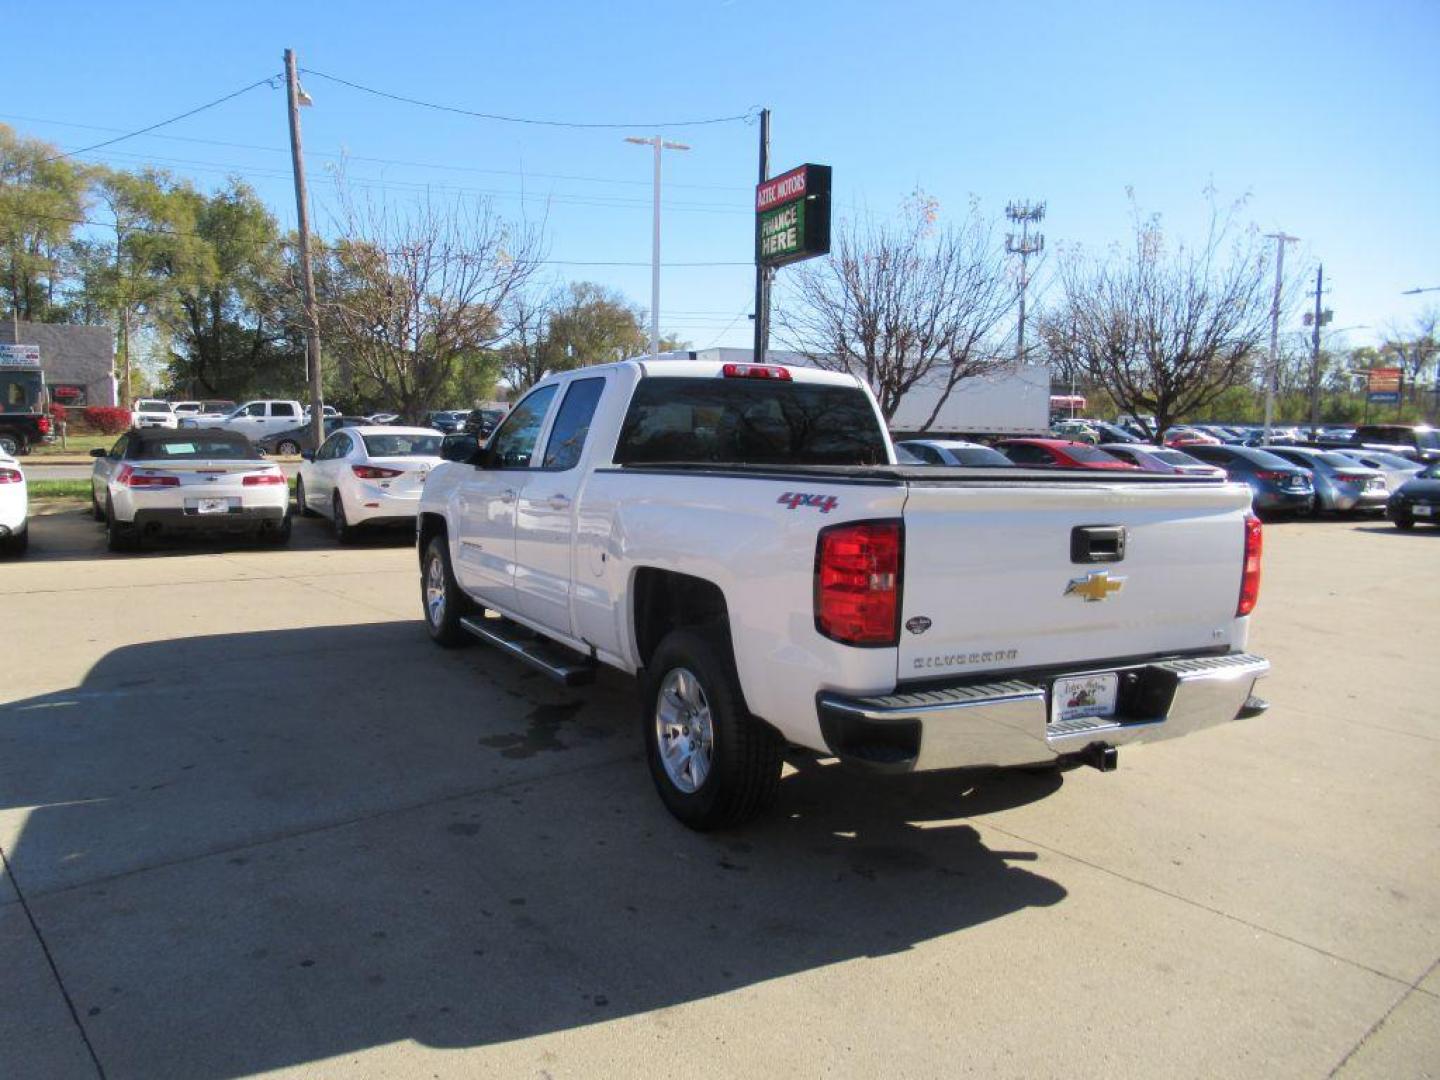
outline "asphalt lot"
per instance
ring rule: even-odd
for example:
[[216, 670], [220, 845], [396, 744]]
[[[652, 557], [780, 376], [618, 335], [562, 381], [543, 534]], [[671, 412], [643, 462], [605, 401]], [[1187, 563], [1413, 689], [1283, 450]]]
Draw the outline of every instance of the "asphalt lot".
[[666, 815], [645, 772], [632, 689], [619, 677], [579, 691], [557, 687], [487, 649], [436, 650], [420, 627], [415, 557], [403, 540], [336, 549], [321, 525], [299, 521], [291, 549], [176, 547], [131, 557], [105, 554], [99, 528], [72, 508], [34, 519], [30, 557], [1, 563], [0, 729], [0, 1077], [492, 1076], [1426, 1076], [1440, 1074], [1440, 713], [1432, 690], [1440, 625], [1440, 533], [1345, 521], [1267, 527], [1265, 580], [1252, 647], [1274, 661], [1267, 717], [1122, 754], [1119, 772], [872, 779], [810, 763], [786, 778], [776, 815], [739, 833], [695, 836]]

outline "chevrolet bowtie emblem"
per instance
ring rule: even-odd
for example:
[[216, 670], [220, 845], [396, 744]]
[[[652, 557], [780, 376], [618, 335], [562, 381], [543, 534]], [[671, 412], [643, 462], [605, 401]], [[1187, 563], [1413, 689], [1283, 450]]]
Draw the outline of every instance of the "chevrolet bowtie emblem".
[[1110, 594], [1120, 591], [1127, 579], [1123, 577], [1111, 578], [1108, 571], [1093, 571], [1083, 577], [1072, 579], [1067, 585], [1063, 595], [1078, 595], [1087, 602], [1098, 602], [1107, 599]]

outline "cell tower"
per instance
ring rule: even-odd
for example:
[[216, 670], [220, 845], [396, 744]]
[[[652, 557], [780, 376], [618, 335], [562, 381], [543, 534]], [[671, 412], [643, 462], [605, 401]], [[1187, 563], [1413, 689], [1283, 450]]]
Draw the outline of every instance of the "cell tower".
[[1043, 220], [1046, 212], [1046, 202], [1013, 201], [1007, 205], [1005, 212], [1007, 218], [1021, 227], [1021, 234], [1008, 233], [1006, 239], [1006, 252], [1020, 256], [1019, 302], [1016, 362], [1022, 365], [1025, 361], [1025, 343], [1026, 294], [1028, 286], [1028, 257], [1044, 250], [1044, 234], [1029, 231], [1031, 226]]

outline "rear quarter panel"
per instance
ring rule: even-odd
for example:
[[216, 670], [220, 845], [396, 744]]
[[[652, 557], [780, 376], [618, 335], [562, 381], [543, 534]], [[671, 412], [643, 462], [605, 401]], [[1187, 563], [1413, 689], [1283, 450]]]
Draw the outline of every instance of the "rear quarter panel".
[[[904, 503], [904, 486], [895, 483], [741, 478], [604, 469], [594, 472], [586, 487], [578, 520], [574, 575], [574, 610], [577, 635], [633, 672], [640, 666], [633, 612], [634, 579], [641, 567], [652, 567], [702, 578], [717, 585], [725, 596], [737, 666], [748, 707], [800, 745], [822, 748], [814, 697], [822, 689], [861, 693], [887, 692], [895, 686], [896, 656], [894, 648], [856, 648], [832, 642], [815, 631], [813, 581], [817, 535], [822, 528], [847, 521], [899, 517]], [[781, 495], [799, 492], [835, 498], [829, 512], [810, 505], [789, 509]]]

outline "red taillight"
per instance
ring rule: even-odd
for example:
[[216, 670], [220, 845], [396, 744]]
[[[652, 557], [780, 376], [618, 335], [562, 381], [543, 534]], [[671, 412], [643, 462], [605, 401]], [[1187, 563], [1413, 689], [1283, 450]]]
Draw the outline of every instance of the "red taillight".
[[363, 465], [351, 465], [352, 471], [356, 477], [363, 479], [385, 479], [397, 477], [403, 474], [403, 470], [385, 468]]
[[893, 646], [898, 642], [902, 531], [900, 522], [888, 521], [838, 525], [822, 530], [818, 538], [815, 577], [815, 624], [820, 634], [846, 644], [868, 646]]
[[281, 472], [244, 475], [241, 486], [276, 485], [286, 484], [286, 479]]
[[788, 369], [784, 366], [740, 363], [728, 363], [723, 365], [722, 373], [725, 378], [751, 378], [790, 381], [792, 377]]
[[1241, 585], [1236, 617], [1249, 615], [1254, 609], [1258, 600], [1261, 576], [1261, 560], [1263, 545], [1263, 536], [1262, 525], [1258, 517], [1247, 515], [1245, 521], [1244, 559]]
[[37, 427], [40, 434], [45, 435], [49, 434], [51, 430], [51, 419], [47, 416], [40, 416], [37, 420]]
[[180, 480], [178, 476], [171, 475], [143, 473], [135, 471], [132, 466], [126, 465], [116, 474], [116, 483], [135, 489], [171, 487], [180, 486]]
[[1290, 472], [1273, 470], [1259, 470], [1254, 474], [1256, 478], [1265, 481], [1279, 482], [1296, 475]]
[[22, 473], [17, 470], [6, 468], [0, 468], [0, 484], [21, 483], [24, 478]]

